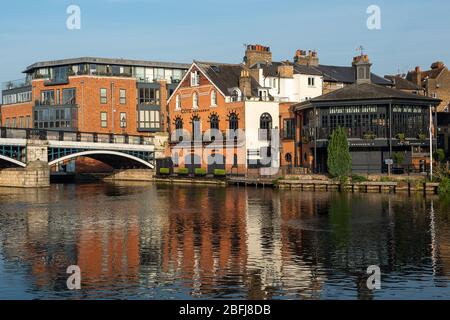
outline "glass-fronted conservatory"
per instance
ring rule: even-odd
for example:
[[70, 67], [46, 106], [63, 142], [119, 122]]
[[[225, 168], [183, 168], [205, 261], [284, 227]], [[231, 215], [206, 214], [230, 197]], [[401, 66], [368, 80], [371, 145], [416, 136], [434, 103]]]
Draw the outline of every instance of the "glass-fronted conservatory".
[[299, 165], [311, 168], [318, 172], [326, 172], [327, 147], [329, 137], [335, 128], [342, 127], [347, 132], [352, 158], [352, 167], [354, 172], [367, 173], [379, 173], [386, 170], [385, 159], [392, 159], [394, 153], [399, 152], [404, 153], [404, 162], [396, 165], [408, 170], [423, 170], [429, 161], [430, 131], [433, 121], [430, 121], [431, 108], [439, 104], [439, 100], [407, 93], [394, 89], [379, 86], [374, 84], [367, 83], [353, 85], [299, 104], [294, 106], [298, 119], [297, 123], [301, 123], [301, 138], [297, 144]]

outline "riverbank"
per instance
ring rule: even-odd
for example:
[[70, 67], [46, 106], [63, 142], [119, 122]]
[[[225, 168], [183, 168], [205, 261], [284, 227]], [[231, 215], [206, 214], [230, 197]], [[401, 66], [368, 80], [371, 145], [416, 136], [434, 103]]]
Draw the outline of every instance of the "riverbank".
[[425, 176], [409, 176], [405, 177], [393, 176], [370, 176], [364, 179], [365, 181], [350, 181], [346, 184], [342, 184], [323, 175], [290, 175], [290, 176], [274, 178], [237, 176], [224, 179], [219, 179], [203, 177], [154, 177], [154, 181], [159, 183], [176, 184], [198, 184], [228, 186], [228, 185], [260, 187], [264, 188], [295, 189], [309, 191], [331, 191], [370, 192], [389, 193], [404, 192], [411, 193], [438, 194], [439, 183], [431, 182], [426, 181]]

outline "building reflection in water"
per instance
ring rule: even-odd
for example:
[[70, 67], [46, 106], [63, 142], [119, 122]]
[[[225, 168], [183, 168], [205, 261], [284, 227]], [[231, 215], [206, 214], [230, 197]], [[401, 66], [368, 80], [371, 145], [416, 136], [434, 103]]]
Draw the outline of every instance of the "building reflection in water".
[[[55, 185], [49, 190], [4, 190], [0, 197], [0, 253], [12, 273], [17, 271], [26, 277], [29, 291], [41, 297], [53, 296], [101, 298], [105, 297], [136, 298], [232, 298], [265, 299], [283, 297], [307, 299], [338, 297], [369, 299], [376, 298], [376, 293], [366, 288], [366, 270], [369, 265], [379, 265], [383, 273], [383, 285], [394, 290], [412, 279], [423, 286], [432, 278], [436, 287], [446, 287], [450, 271], [450, 224], [448, 205], [438, 200], [393, 195], [321, 193], [247, 188], [224, 188], [193, 186], [160, 186], [140, 184], [108, 185]], [[79, 265], [82, 271], [82, 290], [78, 295], [67, 291], [65, 269], [72, 264]], [[433, 200], [434, 204], [433, 214], [429, 211]]]

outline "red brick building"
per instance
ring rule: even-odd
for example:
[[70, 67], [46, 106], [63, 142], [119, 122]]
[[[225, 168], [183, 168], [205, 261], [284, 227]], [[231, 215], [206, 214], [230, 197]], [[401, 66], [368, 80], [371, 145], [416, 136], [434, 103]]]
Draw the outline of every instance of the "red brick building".
[[3, 126], [17, 128], [35, 128], [51, 130], [61, 130], [138, 135], [146, 135], [166, 130], [167, 120], [166, 102], [171, 92], [183, 76], [188, 66], [184, 64], [116, 59], [86, 58], [41, 62], [29, 66], [24, 72], [26, 76], [25, 80], [7, 82], [3, 84], [1, 121]]

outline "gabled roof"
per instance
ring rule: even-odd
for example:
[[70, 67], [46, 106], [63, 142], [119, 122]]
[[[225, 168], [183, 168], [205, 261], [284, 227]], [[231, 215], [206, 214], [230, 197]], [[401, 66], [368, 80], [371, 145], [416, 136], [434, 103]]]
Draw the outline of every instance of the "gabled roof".
[[296, 108], [301, 108], [313, 103], [330, 102], [352, 101], [363, 100], [390, 100], [394, 99], [414, 101], [438, 105], [441, 100], [413, 94], [383, 86], [370, 83], [372, 84], [356, 84], [350, 85], [338, 90], [329, 93], [295, 105]]
[[385, 78], [389, 80], [393, 83], [395, 88], [399, 90], [419, 90], [422, 89], [418, 87], [415, 83], [411, 81], [406, 79], [399, 75], [386, 75]]
[[[243, 66], [239, 64], [231, 64], [208, 62], [204, 62], [196, 61], [194, 62], [209, 79], [220, 91], [226, 95], [231, 95], [231, 90], [234, 88], [239, 88], [239, 81], [241, 73]], [[255, 79], [251, 78], [252, 95], [256, 97], [258, 96], [258, 88], [262, 88]]]
[[[444, 66], [442, 67], [419, 72], [421, 73], [421, 79], [424, 80], [428, 78], [431, 79], [436, 79], [442, 72], [442, 71], [447, 68]], [[409, 71], [406, 77], [407, 80], [411, 81], [415, 81], [417, 73], [416, 71]]]
[[[341, 66], [323, 65], [313, 66], [322, 73], [324, 77], [324, 80], [334, 82], [341, 82], [349, 84], [357, 82], [356, 81], [354, 69], [352, 66]], [[388, 86], [392, 85], [392, 82], [377, 75], [371, 72], [371, 79], [372, 83], [381, 85]]]

